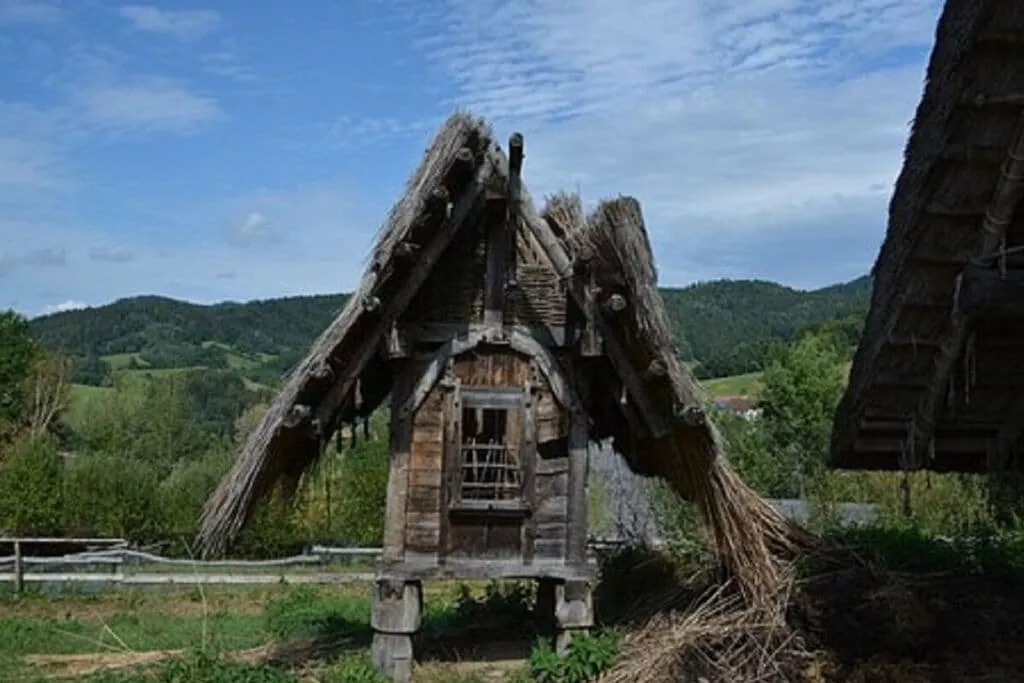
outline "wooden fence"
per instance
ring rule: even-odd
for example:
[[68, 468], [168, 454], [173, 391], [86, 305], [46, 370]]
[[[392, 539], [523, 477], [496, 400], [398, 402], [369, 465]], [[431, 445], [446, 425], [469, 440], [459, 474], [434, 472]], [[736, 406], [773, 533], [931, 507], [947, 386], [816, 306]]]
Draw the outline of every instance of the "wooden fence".
[[[12, 583], [16, 592], [22, 592], [27, 584], [65, 584], [146, 586], [201, 585], [264, 585], [281, 583], [300, 584], [333, 584], [371, 581], [375, 575], [371, 567], [353, 567], [353, 561], [377, 560], [381, 553], [381, 548], [313, 546], [304, 554], [268, 560], [217, 560], [207, 561], [166, 557], [130, 547], [125, 539], [4, 538], [0, 538], [0, 547], [13, 547], [13, 554], [0, 557], [0, 583]], [[44, 545], [52, 547], [85, 545], [88, 550], [52, 556], [34, 556], [25, 551]], [[623, 545], [626, 541], [614, 538], [591, 538], [589, 544], [594, 551], [605, 551]]]

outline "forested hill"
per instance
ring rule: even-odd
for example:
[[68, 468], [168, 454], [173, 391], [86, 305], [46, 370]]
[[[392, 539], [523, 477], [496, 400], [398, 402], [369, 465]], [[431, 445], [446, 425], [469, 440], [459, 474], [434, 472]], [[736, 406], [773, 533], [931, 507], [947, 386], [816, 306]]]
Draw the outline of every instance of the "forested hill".
[[[160, 368], [205, 366], [242, 368], [253, 380], [273, 378], [293, 365], [346, 302], [347, 294], [293, 297], [261, 301], [200, 305], [157, 296], [129, 297], [101, 307], [57, 313], [31, 320], [33, 330], [47, 347], [62, 350], [78, 359], [78, 366], [101, 374], [104, 363]], [[850, 282], [813, 291], [800, 291], [765, 281], [719, 281], [661, 290], [669, 312], [675, 324], [684, 359], [695, 364], [702, 376], [722, 376], [758, 370], [770, 341], [790, 339], [799, 329], [829, 320], [859, 315], [866, 309], [871, 287], [867, 276]]]

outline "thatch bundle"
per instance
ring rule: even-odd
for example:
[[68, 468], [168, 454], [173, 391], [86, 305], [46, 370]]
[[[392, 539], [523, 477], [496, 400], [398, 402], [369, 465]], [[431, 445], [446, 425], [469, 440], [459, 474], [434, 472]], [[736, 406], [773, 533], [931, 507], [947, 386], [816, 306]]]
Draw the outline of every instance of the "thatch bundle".
[[585, 222], [579, 197], [559, 195], [550, 199], [545, 214], [576, 255], [585, 254], [602, 289], [623, 293], [629, 302], [628, 315], [618, 317], [614, 328], [622, 332], [622, 341], [633, 367], [646, 368], [659, 363], [665, 370], [664, 377], [647, 380], [646, 388], [658, 406], [666, 406], [674, 413], [686, 413], [666, 438], [636, 439], [627, 424], [609, 425], [617, 449], [632, 463], [645, 462], [639, 467], [665, 479], [681, 497], [693, 503], [700, 512], [714, 548], [751, 604], [769, 605], [787, 580], [789, 559], [813, 545], [813, 536], [790, 521], [743, 483], [726, 460], [726, 444], [713, 422], [697, 409], [706, 398], [691, 371], [681, 362], [668, 315], [658, 288], [651, 247], [638, 202], [629, 196], [601, 203]]

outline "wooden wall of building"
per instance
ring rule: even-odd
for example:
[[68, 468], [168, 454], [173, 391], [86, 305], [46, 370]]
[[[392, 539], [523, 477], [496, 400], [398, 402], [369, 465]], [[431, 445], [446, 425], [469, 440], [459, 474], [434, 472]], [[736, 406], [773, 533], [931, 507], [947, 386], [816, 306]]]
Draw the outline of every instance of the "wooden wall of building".
[[[449, 498], [456, 485], [459, 462], [445, 462], [446, 442], [456, 430], [453, 420], [461, 419], [461, 407], [457, 403], [458, 392], [439, 384], [433, 388], [413, 418], [405, 507], [405, 556], [504, 559], [560, 559], [565, 557], [567, 544], [569, 471], [568, 450], [568, 416], [553, 394], [546, 378], [534, 366], [529, 358], [510, 350], [480, 347], [453, 360], [452, 371], [461, 388], [507, 387], [536, 388], [525, 405], [530, 414], [535, 451], [530, 464], [523, 463], [525, 496], [531, 511], [526, 515], [509, 515], [449, 513]], [[421, 363], [410, 363], [408, 371], [417, 375], [425, 365]], [[460, 459], [457, 443], [447, 449], [450, 458]], [[514, 429], [517, 449], [520, 430]]]

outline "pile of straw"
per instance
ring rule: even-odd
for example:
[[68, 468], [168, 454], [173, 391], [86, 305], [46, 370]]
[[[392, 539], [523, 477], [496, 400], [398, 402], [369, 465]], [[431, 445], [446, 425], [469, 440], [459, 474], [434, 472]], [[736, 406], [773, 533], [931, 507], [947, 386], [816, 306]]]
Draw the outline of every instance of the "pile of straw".
[[[786, 518], [743, 483], [727, 462], [725, 442], [713, 422], [707, 419], [675, 422], [669, 437], [636, 440], [616, 433], [616, 447], [631, 462], [646, 460], [645, 469], [665, 479], [677, 494], [696, 505], [717, 555], [734, 579], [747, 605], [763, 610], [776, 604], [778, 594], [791, 581], [790, 561], [815, 545], [813, 536]], [[648, 379], [646, 388], [659, 407], [667, 407], [676, 412], [704, 404], [705, 396], [690, 370], [681, 362], [666, 308], [658, 290], [652, 252], [638, 201], [628, 196], [601, 203], [585, 222], [579, 197], [560, 195], [550, 198], [544, 216], [560, 232], [573, 254], [586, 254], [600, 288], [624, 293], [629, 301], [631, 316], [619, 316], [613, 325], [635, 368], [647, 368], [653, 360], [660, 361], [668, 371], [663, 379]]]

